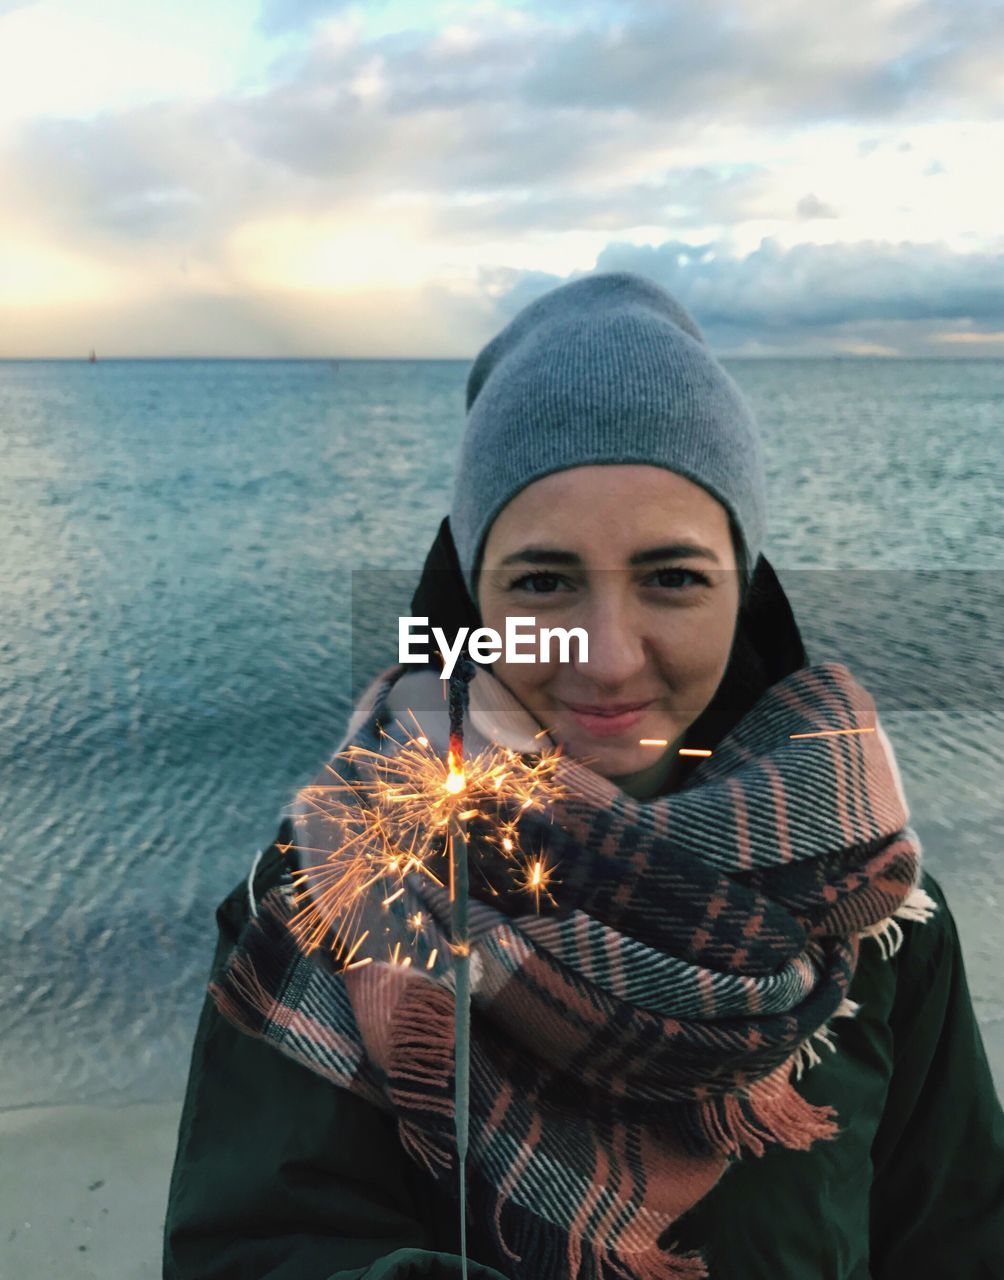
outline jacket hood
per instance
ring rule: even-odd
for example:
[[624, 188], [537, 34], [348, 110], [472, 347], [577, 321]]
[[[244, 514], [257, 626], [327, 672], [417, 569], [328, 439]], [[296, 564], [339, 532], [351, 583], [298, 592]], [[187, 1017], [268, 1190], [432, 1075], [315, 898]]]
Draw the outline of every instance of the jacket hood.
[[[714, 699], [687, 732], [684, 746], [713, 749], [772, 684], [807, 664], [808, 660], [792, 608], [772, 566], [761, 552], [756, 563], [747, 600], [741, 609], [729, 662]], [[467, 593], [448, 519], [444, 518], [426, 559], [411, 605], [414, 616], [428, 617], [430, 627], [438, 626], [450, 636], [463, 627], [477, 627], [481, 623]], [[695, 763], [697, 758], [684, 758]]]

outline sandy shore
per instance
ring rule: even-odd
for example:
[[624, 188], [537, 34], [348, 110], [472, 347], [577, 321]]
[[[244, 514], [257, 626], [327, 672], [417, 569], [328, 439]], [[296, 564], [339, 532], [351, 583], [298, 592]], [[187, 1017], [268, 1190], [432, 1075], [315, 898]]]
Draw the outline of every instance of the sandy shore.
[[161, 1237], [181, 1102], [120, 1107], [72, 1106], [0, 1112], [0, 1276], [28, 1280], [158, 1280], [161, 1276]]

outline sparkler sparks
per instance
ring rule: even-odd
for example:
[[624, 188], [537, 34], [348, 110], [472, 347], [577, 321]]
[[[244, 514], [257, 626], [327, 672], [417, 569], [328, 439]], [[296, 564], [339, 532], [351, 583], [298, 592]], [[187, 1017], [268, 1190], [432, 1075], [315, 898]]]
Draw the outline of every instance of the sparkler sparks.
[[536, 906], [539, 913], [540, 892], [544, 892], [552, 903], [556, 902], [547, 889], [547, 884], [552, 873], [550, 868], [546, 867], [542, 859], [533, 859], [524, 869], [524, 877], [517, 887], [534, 893], [536, 901]]
[[[561, 750], [527, 756], [507, 748], [491, 747], [465, 758], [451, 750], [444, 761], [411, 711], [414, 727], [397, 722], [404, 740], [393, 754], [352, 745], [327, 765], [331, 784], [306, 786], [298, 793], [299, 809], [311, 815], [311, 844], [295, 846], [303, 853], [323, 856], [311, 868], [293, 873], [294, 900], [299, 909], [290, 925], [302, 949], [312, 951], [327, 941], [343, 967], [360, 963], [357, 917], [364, 898], [382, 878], [388, 881], [381, 902], [386, 908], [403, 894], [405, 877], [412, 872], [427, 876], [443, 889], [452, 824], [479, 822], [473, 854], [483, 847], [497, 851], [510, 875], [509, 886], [533, 894], [538, 911], [552, 873], [537, 860], [527, 865], [519, 845], [519, 817], [532, 809], [542, 810], [561, 790], [554, 777]], [[408, 926], [417, 941], [427, 920], [418, 911], [408, 917]], [[490, 892], [498, 892], [473, 857], [470, 870], [481, 873]], [[372, 938], [373, 958], [383, 959], [379, 938]], [[328, 827], [331, 833], [330, 847], [318, 847]]]

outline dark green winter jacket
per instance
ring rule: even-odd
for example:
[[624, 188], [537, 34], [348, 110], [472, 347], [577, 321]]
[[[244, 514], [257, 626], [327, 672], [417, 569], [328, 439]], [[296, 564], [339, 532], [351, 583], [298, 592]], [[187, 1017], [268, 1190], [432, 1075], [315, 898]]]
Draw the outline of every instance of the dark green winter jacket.
[[[835, 1106], [843, 1133], [804, 1152], [777, 1148], [732, 1166], [712, 1191], [671, 1228], [672, 1239], [682, 1248], [703, 1246], [713, 1280], [1000, 1280], [1004, 1275], [1004, 1121], [970, 1000], [956, 926], [938, 882], [926, 871], [922, 885], [941, 906], [929, 923], [902, 921], [903, 943], [893, 958], [883, 961], [877, 941], [864, 939], [850, 997], [863, 1005], [856, 1018], [834, 1022], [836, 1050], [794, 1083], [803, 1097]], [[443, 1280], [460, 1276], [456, 1210], [403, 1151], [391, 1117], [229, 1025], [207, 997], [197, 1032], [167, 1211], [164, 1274], [172, 1280]], [[243, 880], [218, 908], [219, 939], [212, 970], [217, 974], [248, 916], [248, 886]], [[468, 1257], [494, 1270], [469, 1267], [470, 1280], [506, 1274], [486, 1242], [469, 1228]], [[283, 862], [274, 843], [262, 859], [252, 886], [257, 899], [276, 882]]]
[[[856, 1016], [832, 1023], [836, 1053], [819, 1046], [823, 1058], [793, 1085], [813, 1103], [834, 1105], [841, 1133], [805, 1152], [776, 1147], [732, 1165], [708, 1195], [672, 1225], [664, 1242], [683, 1250], [701, 1247], [716, 1280], [1004, 1280], [1004, 1120], [969, 995], [957, 930], [939, 883], [925, 870], [922, 885], [941, 907], [928, 923], [902, 920], [902, 947], [887, 961], [875, 939], [864, 939], [849, 996], [863, 1006]], [[175, 1280], [460, 1280], [457, 1209], [402, 1149], [393, 1117], [229, 1025], [207, 997], [198, 1026], [169, 1197], [164, 1237], [164, 1276]], [[714, 743], [766, 686], [806, 660], [793, 616], [773, 572], [762, 557], [756, 572], [761, 589], [743, 616], [735, 656], [715, 701], [698, 723], [692, 742]], [[214, 977], [249, 917], [248, 885], [241, 881], [219, 907]], [[476, 1222], [468, 1228], [469, 1280], [508, 1280], [505, 1266]], [[421, 587], [411, 609], [451, 633], [471, 620], [443, 612], [443, 601], [462, 600], [462, 589], [422, 594]], [[275, 842], [260, 862], [252, 887], [256, 899], [276, 883], [283, 864]], [[456, 582], [455, 553], [437, 558], [435, 546], [427, 562]], [[276, 840], [292, 839], [292, 825], [282, 824]]]

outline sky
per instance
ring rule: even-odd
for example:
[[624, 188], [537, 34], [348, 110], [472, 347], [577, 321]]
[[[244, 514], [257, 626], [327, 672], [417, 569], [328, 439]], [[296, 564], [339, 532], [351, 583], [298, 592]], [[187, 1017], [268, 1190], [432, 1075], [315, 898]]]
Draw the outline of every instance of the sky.
[[997, 0], [844, 0], [839, 7], [794, 0], [542, 0], [435, 4], [385, 0], [0, 0], [0, 358], [114, 356], [469, 358], [530, 299], [570, 279], [601, 270], [634, 270], [663, 285], [694, 313], [711, 347], [722, 356], [1004, 357], [1004, 6]]

